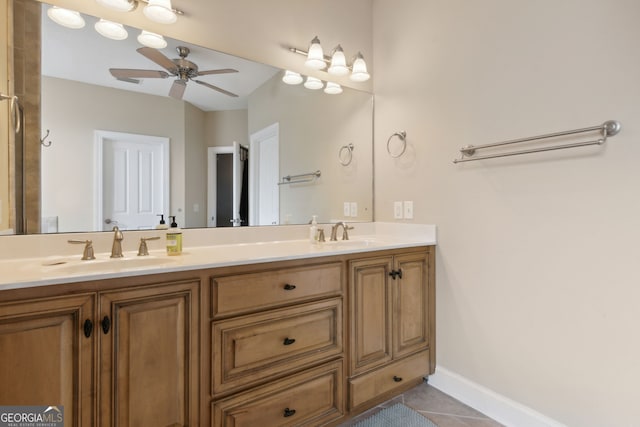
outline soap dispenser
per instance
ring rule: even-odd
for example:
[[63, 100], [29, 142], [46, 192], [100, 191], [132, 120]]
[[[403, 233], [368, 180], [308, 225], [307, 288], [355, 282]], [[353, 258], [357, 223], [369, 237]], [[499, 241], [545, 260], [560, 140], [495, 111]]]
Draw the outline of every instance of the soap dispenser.
[[317, 243], [317, 229], [318, 231], [317, 222], [317, 215], [312, 215], [311, 225], [309, 231], [309, 239], [311, 243]]
[[174, 255], [180, 255], [182, 252], [182, 232], [176, 223], [175, 216], [170, 216], [172, 219], [171, 225], [167, 232], [166, 236], [167, 250], [167, 254], [171, 256]]
[[164, 214], [159, 214], [155, 216], [160, 216], [161, 218], [158, 225], [157, 224], [156, 229], [159, 229], [164, 230], [169, 228], [164, 219]]

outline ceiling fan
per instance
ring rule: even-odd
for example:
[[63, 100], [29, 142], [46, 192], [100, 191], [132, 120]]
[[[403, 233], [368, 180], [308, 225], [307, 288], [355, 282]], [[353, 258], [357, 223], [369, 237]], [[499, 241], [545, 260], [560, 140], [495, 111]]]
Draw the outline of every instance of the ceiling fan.
[[176, 78], [169, 92], [169, 96], [178, 99], [182, 99], [188, 81], [192, 81], [206, 87], [232, 97], [238, 97], [238, 95], [206, 82], [194, 79], [199, 76], [217, 74], [235, 73], [239, 70], [231, 69], [217, 69], [213, 70], [199, 71], [196, 64], [186, 59], [190, 52], [189, 48], [180, 45], [176, 49], [180, 58], [170, 59], [156, 49], [148, 47], [142, 47], [136, 50], [144, 56], [167, 70], [154, 70], [111, 68], [108, 70], [116, 79], [133, 83], [139, 83], [138, 79], [145, 78], [168, 78], [172, 76]]

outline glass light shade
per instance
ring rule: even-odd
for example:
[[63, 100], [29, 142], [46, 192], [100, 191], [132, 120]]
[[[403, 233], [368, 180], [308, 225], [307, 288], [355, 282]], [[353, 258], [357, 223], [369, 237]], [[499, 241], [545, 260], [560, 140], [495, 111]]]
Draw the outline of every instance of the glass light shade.
[[52, 6], [47, 10], [47, 14], [49, 18], [58, 24], [68, 28], [75, 29], [79, 29], [85, 27], [85, 22], [79, 12], [66, 9], [60, 8], [56, 6]]
[[104, 37], [115, 40], [123, 40], [128, 37], [128, 33], [122, 24], [109, 21], [104, 19], [100, 19], [94, 26], [95, 30]]
[[346, 59], [343, 50], [339, 44], [334, 50], [332, 56], [331, 63], [327, 71], [332, 75], [341, 76], [346, 75], [350, 72], [346, 64]]
[[131, 0], [95, 0], [100, 4], [106, 7], [119, 11], [123, 12], [127, 12], [133, 10], [136, 6], [135, 1]]
[[324, 59], [324, 54], [319, 40], [316, 35], [311, 42], [308, 52], [307, 56], [307, 60], [305, 62], [305, 66], [313, 69], [320, 70], [325, 68], [327, 64]]
[[297, 85], [303, 82], [303, 77], [298, 73], [292, 71], [286, 70], [282, 79], [283, 82], [290, 85]]
[[177, 18], [176, 13], [172, 9], [170, 0], [150, 0], [143, 10], [144, 15], [149, 19], [155, 22], [164, 24], [168, 24], [176, 22]]
[[308, 89], [315, 90], [321, 89], [324, 86], [321, 80], [317, 78], [310, 76], [308, 76], [306, 82], [304, 83], [304, 87]]
[[367, 67], [363, 57], [360, 51], [356, 56], [352, 68], [352, 73], [350, 76], [350, 80], [357, 82], [362, 82], [366, 81], [370, 78], [370, 74], [367, 71]]
[[138, 42], [145, 46], [157, 49], [161, 49], [166, 47], [167, 43], [165, 39], [161, 35], [147, 31], [143, 30], [140, 33], [137, 38]]
[[340, 85], [336, 83], [332, 82], [327, 82], [326, 86], [324, 90], [325, 93], [333, 95], [334, 94], [339, 94], [343, 92], [343, 91]]

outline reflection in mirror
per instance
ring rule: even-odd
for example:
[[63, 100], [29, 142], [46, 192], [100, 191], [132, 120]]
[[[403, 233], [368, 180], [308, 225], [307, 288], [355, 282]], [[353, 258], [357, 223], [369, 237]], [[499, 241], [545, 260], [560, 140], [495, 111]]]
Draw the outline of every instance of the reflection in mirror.
[[[169, 38], [165, 49], [142, 48], [135, 38], [141, 31], [125, 26], [130, 36], [122, 42], [101, 37], [93, 28], [97, 18], [83, 16], [86, 22], [84, 29], [67, 29], [52, 22], [45, 13], [49, 6], [43, 3], [40, 18], [42, 31], [41, 134], [51, 146], [40, 145], [41, 180], [40, 203], [30, 209], [39, 210], [40, 230], [30, 227], [28, 232], [69, 232], [110, 230], [116, 223], [123, 229], [155, 228], [158, 214], [175, 215], [180, 227], [201, 227], [308, 223], [313, 214], [321, 221], [372, 221], [372, 95], [347, 88], [340, 96], [283, 84], [281, 70]], [[212, 72], [197, 74], [176, 83], [171, 64], [179, 61], [188, 68]], [[300, 183], [284, 181], [282, 177], [306, 174], [320, 170], [319, 178]], [[340, 148], [353, 143], [353, 160], [346, 166], [339, 161]], [[136, 219], [133, 212], [145, 213]], [[34, 0], [14, 0], [29, 3]]]

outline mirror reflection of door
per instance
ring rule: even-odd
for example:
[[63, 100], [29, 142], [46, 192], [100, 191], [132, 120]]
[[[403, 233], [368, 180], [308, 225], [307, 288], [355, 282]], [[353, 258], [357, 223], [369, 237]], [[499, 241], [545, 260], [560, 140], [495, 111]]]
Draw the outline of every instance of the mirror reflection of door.
[[234, 141], [232, 146], [218, 147], [209, 147], [208, 155], [208, 227], [214, 227], [247, 226], [249, 213], [248, 202], [248, 149]]
[[251, 160], [250, 165], [250, 221], [251, 225], [278, 225], [280, 221], [280, 215], [279, 168], [279, 123], [275, 123], [250, 135]]
[[97, 175], [100, 182], [96, 187], [97, 199], [102, 205], [98, 212], [98, 221], [103, 231], [110, 231], [115, 225], [124, 230], [152, 229], [156, 226], [158, 213], [168, 214], [168, 191], [169, 173], [168, 164], [169, 138], [114, 132], [96, 131], [96, 138], [99, 148], [96, 153], [101, 158], [97, 165], [101, 170]]

